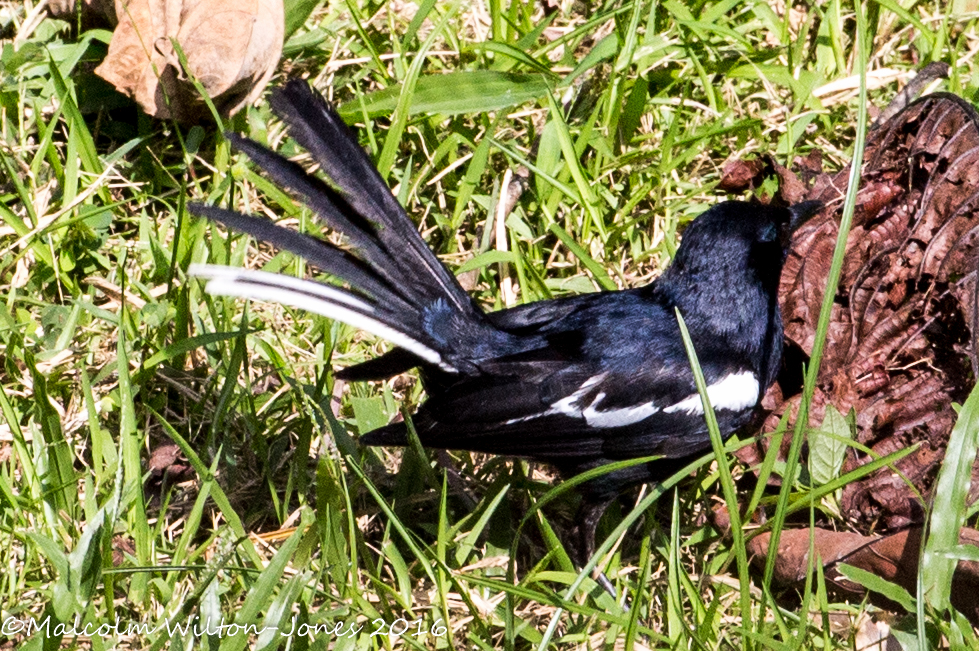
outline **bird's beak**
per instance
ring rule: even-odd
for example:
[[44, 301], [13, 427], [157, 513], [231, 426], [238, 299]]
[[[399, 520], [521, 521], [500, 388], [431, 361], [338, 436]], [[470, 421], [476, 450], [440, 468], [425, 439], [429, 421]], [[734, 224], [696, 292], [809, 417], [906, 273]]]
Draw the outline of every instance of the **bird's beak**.
[[823, 210], [824, 205], [821, 201], [809, 200], [794, 205], [788, 208], [791, 215], [789, 227], [789, 232], [793, 233], [804, 223]]
[[799, 227], [823, 209], [823, 203], [818, 201], [805, 201], [796, 204], [788, 208], [790, 217], [788, 223], [783, 224], [778, 235], [783, 252], [787, 252], [793, 235]]

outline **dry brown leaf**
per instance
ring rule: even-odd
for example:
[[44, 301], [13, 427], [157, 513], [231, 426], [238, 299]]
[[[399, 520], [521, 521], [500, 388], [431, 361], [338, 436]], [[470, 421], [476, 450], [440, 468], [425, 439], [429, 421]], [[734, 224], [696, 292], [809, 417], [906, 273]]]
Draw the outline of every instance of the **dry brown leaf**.
[[[874, 539], [856, 533], [832, 531], [817, 528], [811, 529], [784, 529], [779, 538], [779, 552], [776, 558], [773, 577], [780, 584], [793, 584], [805, 580], [809, 565], [810, 541], [818, 559], [825, 565], [831, 565], [844, 558]], [[756, 569], [763, 570], [765, 566], [771, 537], [770, 532], [758, 535], [749, 541], [747, 548]]]
[[795, 173], [778, 163], [774, 157], [770, 156], [765, 156], [768, 166], [779, 180], [779, 188], [777, 193], [777, 197], [780, 202], [791, 205], [804, 201], [807, 190], [806, 185], [797, 177]]
[[[979, 116], [970, 104], [952, 95], [935, 93], [914, 103], [868, 134], [861, 186], [810, 415], [810, 423], [822, 422], [827, 404], [846, 414], [851, 408], [856, 412], [857, 440], [874, 452], [871, 456], [850, 449], [841, 472], [851, 471], [872, 459], [917, 445], [911, 455], [843, 488], [839, 505], [851, 531], [837, 531], [822, 527], [783, 531], [775, 566], [775, 581], [786, 585], [803, 579], [811, 544], [837, 588], [862, 593], [864, 589], [845, 580], [835, 567], [843, 561], [914, 591], [925, 507], [956, 419], [953, 402], [962, 402], [974, 386], [977, 366], [975, 338], [979, 327], [977, 267], [979, 248]], [[811, 353], [849, 176], [848, 168], [829, 178], [815, 159], [806, 159], [801, 166], [801, 183], [812, 184], [804, 198], [821, 200], [828, 208], [797, 231], [783, 272], [780, 294], [786, 337], [786, 369], [762, 402], [769, 414], [765, 428], [771, 432], [785, 413], [793, 423], [801, 400], [800, 366]], [[960, 562], [954, 579], [953, 600], [957, 608], [979, 625], [979, 564]], [[749, 464], [759, 463], [766, 452], [764, 441], [738, 454]], [[763, 534], [751, 541], [751, 552], [764, 563], [770, 536]], [[979, 532], [966, 528], [961, 542], [979, 546]], [[784, 437], [781, 452], [783, 459], [791, 438]], [[972, 499], [979, 492], [973, 480]], [[778, 174], [783, 186], [788, 175]]]
[[190, 464], [184, 456], [176, 444], [163, 444], [152, 449], [149, 460], [149, 475], [147, 479], [147, 486], [154, 494], [158, 493], [162, 486], [187, 481], [194, 478], [196, 474]]
[[753, 188], [760, 182], [759, 178], [765, 167], [763, 161], [757, 158], [749, 159], [739, 159], [731, 159], [725, 163], [722, 170], [722, 175], [718, 187], [722, 192], [740, 193]]
[[[865, 592], [864, 587], [848, 580], [840, 571], [840, 564], [846, 564], [864, 570], [902, 587], [912, 594], [916, 594], [918, 567], [923, 529], [916, 527], [884, 536], [865, 536], [857, 533], [836, 531], [820, 528], [786, 530], [781, 533], [773, 577], [781, 585], [796, 584], [805, 580], [811, 549], [825, 568], [827, 581], [840, 593], [862, 596]], [[951, 596], [953, 605], [975, 624], [979, 622], [979, 562], [960, 561], [954, 575]], [[764, 569], [771, 535], [766, 533], [757, 536], [749, 542], [748, 548], [754, 566], [760, 570]], [[960, 534], [960, 544], [979, 545], [979, 531], [964, 528]], [[893, 610], [899, 609], [898, 605], [878, 595], [871, 595], [871, 599], [880, 606]]]
[[112, 537], [112, 563], [114, 567], [122, 566], [125, 562], [127, 556], [135, 556], [136, 552], [136, 548], [133, 539], [122, 535], [117, 535]]
[[257, 97], [270, 79], [281, 55], [284, 27], [283, 0], [116, 0], [116, 13], [120, 20], [111, 40], [107, 57], [95, 71], [122, 92], [133, 97], [145, 112], [157, 118], [195, 122], [207, 117], [210, 113], [191, 80], [185, 77], [173, 41], [177, 42], [186, 57], [189, 73], [200, 82], [222, 116], [229, 116]]
[[[921, 448], [896, 464], [900, 474], [886, 468], [845, 488], [841, 501], [844, 515], [863, 532], [894, 530], [922, 520], [924, 510], [917, 492], [927, 493], [940, 465], [955, 416], [951, 403], [963, 401], [973, 386], [976, 270], [976, 248], [979, 238], [979, 117], [969, 104], [952, 95], [937, 94], [914, 103], [868, 136], [862, 183], [812, 409], [811, 422], [820, 422], [826, 404], [833, 404], [841, 413], [856, 410], [859, 441], [881, 456], [917, 444]], [[806, 198], [824, 201], [831, 208], [802, 227], [795, 237], [783, 274], [780, 296], [790, 359], [805, 359], [811, 351], [849, 173], [845, 169], [827, 181], [816, 185]], [[794, 416], [800, 400], [801, 386], [783, 383], [765, 398], [764, 406], [772, 411], [766, 426], [772, 429], [786, 410]], [[851, 450], [842, 471], [850, 471], [870, 459]], [[755, 463], [764, 452], [763, 446], [742, 456]]]
[[[779, 187], [774, 198], [779, 204], [788, 205], [802, 201], [807, 191], [807, 187], [794, 172], [783, 166], [773, 156], [765, 155], [759, 158], [747, 159], [732, 159], [725, 163], [718, 189], [730, 193], [738, 193], [759, 188], [766, 177], [775, 176], [779, 182]], [[761, 201], [766, 203], [773, 198], [762, 196]]]

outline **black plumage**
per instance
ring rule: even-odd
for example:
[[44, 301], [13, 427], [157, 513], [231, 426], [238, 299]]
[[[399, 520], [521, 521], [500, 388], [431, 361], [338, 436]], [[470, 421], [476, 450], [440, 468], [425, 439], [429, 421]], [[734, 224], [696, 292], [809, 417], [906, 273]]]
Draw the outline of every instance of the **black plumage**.
[[[293, 81], [272, 93], [272, 107], [330, 180], [329, 184], [254, 142], [233, 134], [228, 137], [281, 185], [301, 195], [322, 221], [348, 238], [350, 251], [278, 226], [269, 221], [203, 205], [191, 205], [191, 211], [296, 254], [345, 282], [343, 287], [259, 272], [211, 266], [196, 266], [191, 273], [209, 279], [208, 292], [288, 303], [361, 327], [398, 345], [391, 353], [336, 373], [349, 380], [381, 379], [418, 367], [429, 396], [412, 419], [423, 446], [524, 457], [553, 464], [565, 478], [612, 461], [658, 455], [660, 460], [605, 474], [580, 486], [583, 497], [581, 554], [591, 555], [595, 523], [605, 504], [627, 486], [668, 477], [684, 460], [707, 451], [711, 442], [674, 311], [681, 311], [696, 349], [722, 433], [728, 435], [748, 423], [780, 366], [783, 332], [777, 301], [779, 277], [791, 232], [819, 206], [805, 202], [789, 209], [728, 200], [709, 209], [687, 227], [673, 262], [656, 281], [646, 287], [543, 301], [487, 314], [477, 306], [430, 250], [337, 113], [303, 81]], [[360, 437], [365, 445], [405, 445], [407, 440], [405, 423], [394, 423]]]

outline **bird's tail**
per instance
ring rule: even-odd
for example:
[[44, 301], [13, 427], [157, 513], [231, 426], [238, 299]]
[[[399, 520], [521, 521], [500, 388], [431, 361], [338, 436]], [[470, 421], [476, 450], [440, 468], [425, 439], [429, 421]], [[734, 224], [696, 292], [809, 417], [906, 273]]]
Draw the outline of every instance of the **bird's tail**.
[[287, 123], [291, 136], [310, 153], [333, 185], [309, 174], [299, 165], [242, 136], [228, 134], [230, 141], [259, 165], [275, 182], [296, 192], [325, 224], [346, 236], [351, 246], [350, 251], [277, 225], [268, 220], [199, 204], [189, 206], [192, 212], [296, 254], [344, 282], [346, 286], [316, 282], [271, 273], [210, 265], [192, 265], [190, 274], [207, 279], [206, 291], [212, 294], [238, 296], [287, 304], [345, 322], [383, 338], [404, 349], [392, 355], [394, 364], [409, 368], [423, 361], [451, 372], [460, 370], [458, 332], [478, 331], [486, 320], [456, 280], [430, 250], [344, 122], [323, 97], [311, 90], [307, 83], [295, 79], [272, 93], [272, 109]]

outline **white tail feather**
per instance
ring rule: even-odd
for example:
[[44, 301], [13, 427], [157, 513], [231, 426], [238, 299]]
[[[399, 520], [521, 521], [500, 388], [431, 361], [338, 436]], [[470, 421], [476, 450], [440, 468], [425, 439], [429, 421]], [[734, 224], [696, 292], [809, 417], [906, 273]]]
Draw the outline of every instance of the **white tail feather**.
[[438, 352], [371, 316], [375, 310], [369, 304], [343, 291], [318, 282], [272, 273], [214, 265], [192, 264], [188, 270], [189, 275], [209, 280], [204, 288], [208, 294], [240, 297], [288, 305], [336, 320], [371, 333], [409, 351], [427, 362], [438, 365], [447, 370], [455, 370], [443, 364], [441, 356]]

